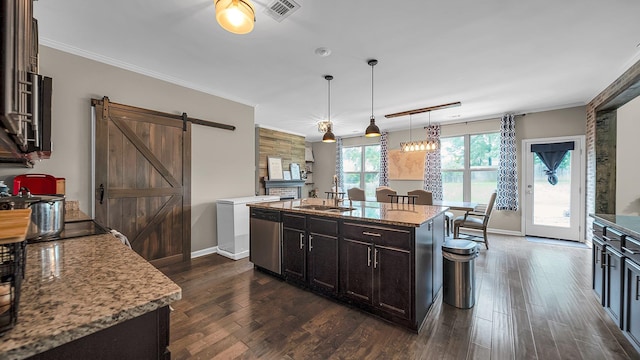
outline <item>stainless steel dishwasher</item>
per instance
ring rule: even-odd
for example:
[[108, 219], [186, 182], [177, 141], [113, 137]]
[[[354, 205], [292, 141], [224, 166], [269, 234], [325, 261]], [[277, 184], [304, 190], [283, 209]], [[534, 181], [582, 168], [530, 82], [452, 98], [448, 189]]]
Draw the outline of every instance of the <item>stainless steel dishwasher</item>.
[[282, 225], [280, 212], [272, 210], [256, 208], [252, 207], [250, 211], [250, 260], [255, 265], [278, 274], [282, 274], [281, 266], [282, 246]]

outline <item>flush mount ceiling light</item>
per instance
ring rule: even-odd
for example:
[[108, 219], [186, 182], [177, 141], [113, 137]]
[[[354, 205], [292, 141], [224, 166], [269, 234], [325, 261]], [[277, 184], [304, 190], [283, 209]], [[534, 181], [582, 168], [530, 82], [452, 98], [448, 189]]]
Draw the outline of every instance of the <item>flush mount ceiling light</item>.
[[215, 0], [216, 20], [223, 29], [235, 34], [247, 34], [253, 30], [255, 21], [255, 10], [253, 5], [250, 0]]
[[374, 74], [373, 67], [379, 62], [375, 59], [370, 59], [372, 60], [368, 60], [368, 63], [371, 67], [372, 74], [371, 79], [372, 79], [371, 84], [371, 112], [370, 123], [365, 132], [365, 137], [374, 137], [381, 136], [380, 129], [375, 123], [375, 118], [373, 112], [374, 95], [373, 89], [374, 91]]
[[331, 103], [330, 82], [333, 78], [334, 77], [330, 75], [326, 75], [324, 78], [327, 80], [328, 86], [328, 110], [326, 124], [327, 122], [327, 128], [322, 140], [322, 142], [329, 143], [337, 142], [335, 136], [332, 132], [332, 123], [330, 119], [330, 115], [331, 109], [330, 105]]

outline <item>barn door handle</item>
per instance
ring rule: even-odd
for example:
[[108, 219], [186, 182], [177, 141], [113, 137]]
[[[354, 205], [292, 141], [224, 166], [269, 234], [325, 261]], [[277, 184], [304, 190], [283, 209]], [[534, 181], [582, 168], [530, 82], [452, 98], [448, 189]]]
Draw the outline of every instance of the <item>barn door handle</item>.
[[99, 186], [100, 194], [100, 198], [99, 203], [102, 204], [103, 204], [104, 194], [105, 191], [104, 186], [105, 185], [101, 184]]

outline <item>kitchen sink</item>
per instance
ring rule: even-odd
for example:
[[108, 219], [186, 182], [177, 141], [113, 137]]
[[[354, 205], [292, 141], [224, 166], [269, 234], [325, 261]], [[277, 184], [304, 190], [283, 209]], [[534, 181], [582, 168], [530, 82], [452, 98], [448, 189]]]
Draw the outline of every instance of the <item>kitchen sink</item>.
[[310, 204], [306, 205], [302, 205], [298, 206], [295, 207], [300, 209], [315, 210], [320, 211], [335, 212], [344, 212], [348, 211], [355, 210], [355, 208], [349, 207], [334, 206], [328, 205], [319, 205]]

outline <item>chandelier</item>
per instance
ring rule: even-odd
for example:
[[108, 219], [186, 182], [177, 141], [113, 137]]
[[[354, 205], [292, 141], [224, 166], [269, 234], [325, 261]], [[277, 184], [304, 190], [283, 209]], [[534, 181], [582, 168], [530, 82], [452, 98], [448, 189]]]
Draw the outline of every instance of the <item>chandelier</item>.
[[435, 151], [438, 147], [437, 141], [431, 138], [430, 110], [429, 113], [429, 124], [427, 128], [428, 132], [427, 140], [413, 141], [412, 138], [412, 114], [409, 114], [410, 118], [410, 137], [409, 142], [401, 142], [400, 147], [402, 152], [425, 151]]
[[317, 123], [318, 131], [320, 133], [326, 133], [328, 129], [333, 127], [333, 125], [331, 121], [329, 120], [322, 120]]

